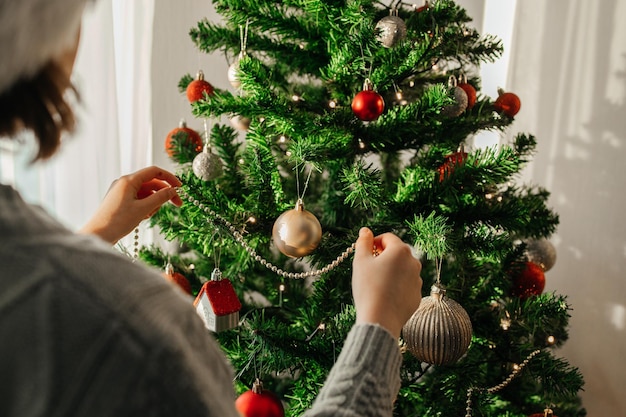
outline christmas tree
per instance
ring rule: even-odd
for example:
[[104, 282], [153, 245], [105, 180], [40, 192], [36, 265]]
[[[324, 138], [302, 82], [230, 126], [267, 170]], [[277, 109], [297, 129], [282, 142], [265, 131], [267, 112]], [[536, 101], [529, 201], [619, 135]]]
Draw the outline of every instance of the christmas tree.
[[[520, 133], [509, 143], [481, 150], [472, 146], [472, 135], [485, 130], [505, 132], [520, 109], [519, 97], [510, 91], [491, 98], [480, 93], [479, 65], [501, 57], [501, 41], [467, 26], [472, 19], [453, 1], [441, 0], [415, 6], [397, 2], [389, 6], [370, 0], [212, 0], [221, 22], [201, 21], [190, 32], [191, 39], [202, 52], [223, 51], [230, 68], [228, 76], [233, 87], [212, 85], [201, 71], [183, 74], [178, 87], [189, 98], [194, 114], [205, 126], [200, 135], [184, 126], [174, 129], [167, 138], [166, 150], [179, 167], [184, 207], [164, 207], [151, 221], [167, 239], [180, 243], [179, 252], [169, 254], [155, 247], [142, 249], [142, 259], [157, 266], [168, 264], [167, 277], [190, 284], [197, 303], [222, 304], [207, 321], [237, 371], [236, 388], [243, 394], [257, 378], [284, 401], [286, 415], [299, 416], [313, 401], [335, 359], [354, 320], [350, 286], [352, 245], [363, 225], [377, 233], [392, 232], [414, 247], [423, 264], [424, 296], [421, 306], [405, 327], [400, 342], [403, 350], [402, 387], [394, 408], [397, 416], [527, 416], [550, 409], [558, 416], [584, 416], [577, 393], [583, 386], [582, 375], [553, 350], [566, 341], [570, 308], [564, 295], [543, 292], [545, 276], [557, 257], [548, 239], [555, 232], [559, 217], [546, 205], [550, 193], [541, 187], [519, 184], [518, 174], [535, 152], [534, 136]], [[220, 301], [210, 300], [210, 283], [234, 289]]]

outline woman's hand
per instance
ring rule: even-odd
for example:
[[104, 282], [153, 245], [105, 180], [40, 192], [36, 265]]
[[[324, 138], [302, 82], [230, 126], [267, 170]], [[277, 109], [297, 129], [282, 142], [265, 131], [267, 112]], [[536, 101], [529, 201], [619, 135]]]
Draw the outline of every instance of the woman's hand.
[[353, 263], [352, 288], [356, 312], [356, 323], [371, 323], [378, 324], [387, 329], [394, 337], [399, 337], [403, 326], [417, 309], [421, 300], [422, 280], [420, 276], [421, 270], [421, 263], [413, 255], [409, 246], [396, 236], [390, 233], [383, 234], [375, 238], [369, 228], [361, 228], [356, 245], [356, 249]]
[[175, 175], [159, 167], [152, 166], [121, 177], [113, 182], [96, 213], [79, 232], [94, 234], [113, 245], [120, 239], [130, 233], [142, 220], [151, 216], [166, 202], [170, 201], [177, 206], [181, 206], [182, 202], [175, 189], [182, 184]]

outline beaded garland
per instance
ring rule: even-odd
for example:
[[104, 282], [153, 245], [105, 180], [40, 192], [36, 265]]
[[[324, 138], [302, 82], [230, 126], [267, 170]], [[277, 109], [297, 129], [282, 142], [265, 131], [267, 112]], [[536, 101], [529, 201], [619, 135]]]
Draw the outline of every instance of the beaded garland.
[[501, 390], [510, 384], [515, 377], [522, 371], [535, 356], [542, 351], [538, 349], [529, 354], [523, 362], [511, 372], [511, 374], [503, 381], [501, 383], [489, 388], [483, 388], [471, 387], [467, 390], [466, 411], [465, 417], [471, 417], [472, 407], [471, 408], [472, 401], [471, 397], [474, 392], [486, 392], [492, 394]]
[[246, 242], [242, 234], [233, 224], [200, 201], [189, 194], [188, 191], [181, 187], [178, 190], [180, 197], [190, 203], [202, 210], [208, 217], [208, 221], [214, 224], [220, 223], [225, 226], [232, 235], [236, 242], [240, 244], [249, 254], [252, 258], [263, 266], [280, 276], [291, 279], [302, 279], [322, 275], [327, 273], [334, 269], [341, 263], [347, 259], [355, 251], [355, 242], [338, 256], [334, 261], [320, 269], [297, 273], [284, 271], [261, 256]]

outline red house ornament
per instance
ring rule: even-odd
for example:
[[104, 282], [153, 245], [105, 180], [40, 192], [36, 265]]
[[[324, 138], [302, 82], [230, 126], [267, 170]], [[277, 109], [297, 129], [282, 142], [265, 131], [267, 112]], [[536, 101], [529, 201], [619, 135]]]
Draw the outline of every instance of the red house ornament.
[[231, 283], [228, 279], [222, 279], [221, 271], [217, 268], [212, 271], [211, 279], [203, 284], [194, 302], [194, 307], [202, 319], [205, 325], [210, 331], [217, 332], [234, 328], [238, 326], [239, 318], [239, 312], [242, 306], [237, 296]]

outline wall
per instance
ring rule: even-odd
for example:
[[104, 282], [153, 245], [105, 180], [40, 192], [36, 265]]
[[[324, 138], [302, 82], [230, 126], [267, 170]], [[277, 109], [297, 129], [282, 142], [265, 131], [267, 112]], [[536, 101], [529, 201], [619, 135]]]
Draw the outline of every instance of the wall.
[[606, 0], [594, 2], [561, 0], [555, 1], [526, 0], [518, 3], [508, 87], [520, 95], [523, 106], [514, 128], [534, 133], [539, 143], [535, 160], [526, 172], [526, 179], [546, 187], [552, 192], [550, 203], [560, 215], [561, 224], [553, 242], [557, 248], [558, 258], [554, 269], [546, 274], [546, 291], [556, 291], [568, 295], [572, 310], [570, 338], [559, 353], [580, 368], [587, 381], [582, 401], [591, 416], [626, 416], [626, 399], [623, 394], [626, 383], [626, 366], [622, 363], [626, 355], [626, 282], [623, 274], [626, 269], [626, 227], [624, 223], [626, 178], [623, 161], [626, 155], [626, 29], [623, 24], [626, 19], [626, 0]]
[[[622, 394], [626, 381], [626, 367], [622, 362], [626, 355], [626, 282], [621, 275], [626, 268], [626, 227], [622, 218], [626, 205], [623, 193], [626, 187], [623, 163], [626, 151], [626, 26], [619, 24], [626, 21], [626, 0], [606, 0], [595, 2], [579, 0], [524, 0], [461, 0], [460, 4], [467, 8], [477, 28], [498, 28], [497, 23], [507, 19], [513, 23], [504, 27], [507, 51], [502, 67], [504, 71], [483, 82], [503, 81], [502, 87], [518, 94], [522, 101], [522, 110], [503, 140], [518, 132], [533, 133], [538, 139], [538, 154], [523, 175], [521, 180], [547, 187], [552, 193], [550, 204], [560, 216], [561, 226], [552, 240], [559, 254], [555, 267], [547, 273], [547, 290], [567, 295], [573, 308], [571, 321], [570, 338], [557, 353], [567, 358], [571, 364], [580, 368], [586, 380], [583, 402], [590, 416], [626, 416], [626, 398]], [[171, 167], [162, 150], [166, 134], [185, 116], [195, 129], [202, 129], [202, 123], [192, 119], [185, 97], [175, 88], [181, 75], [203, 69], [212, 83], [221, 88], [230, 88], [226, 78], [227, 64], [221, 54], [207, 57], [197, 52], [186, 33], [204, 16], [216, 21], [216, 16], [208, 1], [189, 0], [183, 8], [174, 0], [156, 1], [153, 61], [153, 122], [155, 163]], [[506, 16], [492, 16], [493, 8], [502, 8]]]

